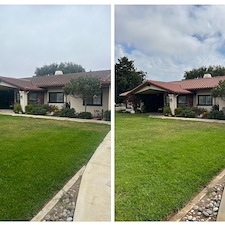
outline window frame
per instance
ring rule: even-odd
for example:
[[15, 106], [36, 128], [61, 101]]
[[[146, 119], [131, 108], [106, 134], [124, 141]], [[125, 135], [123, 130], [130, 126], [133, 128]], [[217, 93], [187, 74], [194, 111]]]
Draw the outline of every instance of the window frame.
[[[198, 106], [212, 106], [213, 104], [213, 97], [210, 95], [198, 95]], [[210, 97], [211, 99], [210, 104], [207, 103], [206, 98], [207, 97]], [[205, 97], [204, 99], [204, 103], [200, 103], [200, 97]]]
[[[85, 105], [89, 106], [102, 106], [102, 98], [103, 100], [102, 95], [103, 97], [102, 93], [101, 91], [100, 97], [99, 95], [101, 103], [99, 104], [95, 104], [93, 103], [94, 95], [92, 98], [92, 103], [90, 103], [86, 102], [87, 104]], [[85, 100], [84, 102], [83, 100], [83, 107], [85, 104]], [[90, 99], [89, 98], [89, 100], [90, 100]], [[87, 101], [88, 101], [88, 100], [87, 99]]]
[[[38, 101], [37, 94], [36, 92], [29, 92], [28, 97], [28, 103], [37, 104]], [[35, 100], [31, 100], [31, 98], [30, 100], [31, 94], [35, 95]]]
[[[49, 103], [64, 103], [64, 92], [49, 92]], [[62, 94], [62, 101], [57, 101], [57, 96], [56, 97], [56, 101], [54, 101], [51, 99], [51, 95], [53, 94], [58, 95], [56, 94]]]
[[[179, 95], [177, 99], [177, 107], [179, 107], [180, 106], [185, 108], [186, 106], [187, 108], [187, 96], [185, 95]], [[185, 97], [185, 102], [183, 103], [179, 103], [179, 98], [181, 97]]]

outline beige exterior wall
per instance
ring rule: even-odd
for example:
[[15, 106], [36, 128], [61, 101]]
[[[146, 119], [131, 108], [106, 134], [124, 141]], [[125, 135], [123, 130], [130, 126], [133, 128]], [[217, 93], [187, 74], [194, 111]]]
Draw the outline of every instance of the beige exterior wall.
[[[94, 115], [92, 116], [97, 116], [102, 114], [102, 110], [103, 111], [109, 110], [109, 100], [111, 97], [110, 93], [109, 92], [109, 88], [105, 88], [103, 89], [102, 98], [102, 106], [87, 106], [87, 112], [90, 112]], [[83, 100], [79, 98], [75, 98], [72, 96], [68, 96], [68, 98], [67, 102], [71, 104], [71, 108], [74, 108], [76, 112], [84, 112], [85, 110], [85, 106], [83, 104]]]
[[[111, 85], [110, 87], [104, 88], [103, 87], [102, 100], [102, 106], [87, 106], [87, 112], [90, 112], [94, 115], [92, 116], [97, 116], [102, 114], [102, 111], [110, 110], [111, 108]], [[67, 98], [67, 102], [70, 103], [71, 108], [74, 108], [76, 112], [83, 112], [85, 111], [85, 107], [83, 104], [83, 100], [79, 98], [75, 98], [72, 96], [65, 96], [64, 94], [64, 101], [65, 103]], [[54, 105], [58, 107], [60, 109], [63, 107], [64, 103], [49, 103], [49, 92], [62, 92], [62, 88], [58, 87], [48, 88], [44, 98], [44, 102], [45, 104]]]
[[19, 91], [20, 95], [20, 102], [23, 112], [25, 112], [25, 106], [27, 105], [28, 101], [28, 93], [30, 92], [23, 91]]
[[212, 100], [212, 106], [204, 106], [198, 105], [198, 96], [201, 95], [211, 95], [211, 94], [210, 90], [199, 90], [197, 91], [195, 96], [193, 96], [193, 105], [194, 107], [203, 108], [207, 109], [207, 111], [210, 111], [213, 105], [217, 104], [216, 101], [217, 101], [214, 97]]

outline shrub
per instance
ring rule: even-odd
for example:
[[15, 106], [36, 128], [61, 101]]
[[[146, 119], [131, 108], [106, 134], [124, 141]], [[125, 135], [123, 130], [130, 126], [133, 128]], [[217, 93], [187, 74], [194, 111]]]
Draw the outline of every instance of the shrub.
[[25, 106], [25, 113], [28, 114], [33, 114], [33, 110], [35, 107], [35, 105], [31, 103], [29, 103], [29, 104]]
[[14, 103], [13, 110], [15, 113], [21, 113], [19, 112], [23, 113], [22, 108], [20, 104], [21, 103], [16, 103], [18, 102]]
[[59, 112], [59, 116], [62, 117], [66, 117], [75, 118], [76, 116], [74, 108], [69, 109], [71, 108], [62, 108]]
[[92, 114], [89, 112], [82, 112], [78, 114], [78, 118], [85, 119], [92, 119]]
[[181, 116], [184, 117], [190, 118], [194, 118], [196, 115], [197, 108], [193, 107], [188, 107], [184, 108], [185, 109], [181, 112]]
[[182, 113], [184, 110], [184, 108], [180, 106], [177, 107], [179, 108], [175, 108], [175, 116], [180, 117]]
[[51, 115], [58, 115], [59, 113], [59, 108], [57, 106], [53, 105], [49, 105], [47, 108], [47, 113], [49, 113]]
[[47, 111], [47, 108], [48, 106], [44, 104], [37, 104], [35, 105], [34, 106], [34, 107], [32, 111], [32, 114], [37, 115], [46, 115]]
[[171, 115], [171, 110], [169, 106], [164, 106], [163, 109], [163, 115], [166, 116]]
[[104, 113], [103, 117], [105, 121], [111, 121], [111, 111], [110, 110], [106, 110]]
[[215, 119], [224, 120], [225, 118], [225, 116], [222, 110], [218, 111], [220, 110], [216, 110], [212, 108], [210, 112], [208, 113], [207, 118], [210, 119]]

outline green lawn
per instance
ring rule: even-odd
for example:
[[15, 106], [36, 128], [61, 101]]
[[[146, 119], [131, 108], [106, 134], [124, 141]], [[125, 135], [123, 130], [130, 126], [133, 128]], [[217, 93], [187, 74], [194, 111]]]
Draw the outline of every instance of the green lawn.
[[163, 119], [150, 118], [146, 115], [136, 114], [125, 114], [117, 113], [115, 121], [115, 136], [116, 140], [115, 147], [115, 219], [118, 221], [157, 221], [165, 219], [167, 216], [184, 206], [186, 202], [216, 175], [221, 169], [225, 167], [225, 124], [210, 123]]
[[109, 130], [110, 126], [101, 124], [87, 123], [80, 123], [65, 121], [59, 121], [43, 119], [34, 119], [30, 118], [6, 116], [0, 115], [0, 220], [29, 220], [43, 207], [45, 203], [53, 197], [75, 173], [86, 163]]

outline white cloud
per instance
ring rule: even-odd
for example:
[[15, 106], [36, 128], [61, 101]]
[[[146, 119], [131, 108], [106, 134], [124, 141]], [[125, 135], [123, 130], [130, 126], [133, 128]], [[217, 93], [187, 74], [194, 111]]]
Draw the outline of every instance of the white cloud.
[[[185, 70], [189, 70], [195, 67], [214, 65], [220, 65], [225, 66], [224, 57], [225, 53], [223, 53], [225, 40], [225, 6], [202, 6], [198, 7], [194, 6], [165, 6], [167, 5], [160, 6], [147, 5], [143, 6], [116, 6], [116, 27], [115, 31], [116, 37], [116, 59], [121, 55], [125, 55], [135, 61], [135, 64], [140, 70], [147, 71], [149, 79], [170, 80], [182, 79]], [[132, 46], [130, 51], [126, 49], [127, 45]]]

